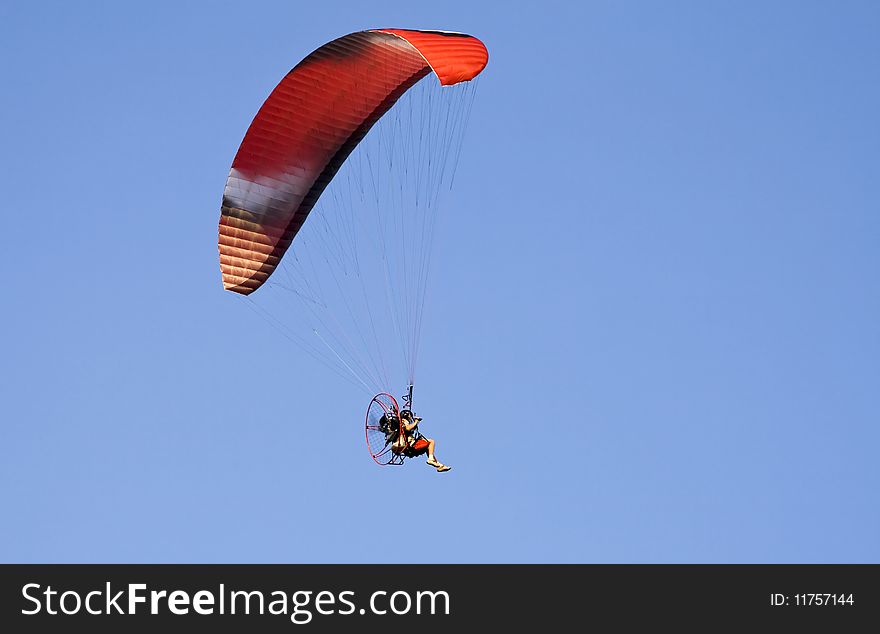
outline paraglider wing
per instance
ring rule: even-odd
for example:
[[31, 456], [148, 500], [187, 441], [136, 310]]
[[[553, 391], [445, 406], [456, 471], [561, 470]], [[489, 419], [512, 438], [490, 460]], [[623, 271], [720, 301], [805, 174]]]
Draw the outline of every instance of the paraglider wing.
[[224, 191], [219, 230], [219, 251], [224, 288], [247, 296], [270, 277], [319, 197], [349, 155], [374, 124], [412, 85], [433, 71], [444, 86], [471, 80], [483, 70], [489, 57], [485, 47], [478, 39], [458, 33], [390, 29], [358, 32], [336, 39], [313, 52], [288, 73], [265, 101], [250, 126], [235, 157]]

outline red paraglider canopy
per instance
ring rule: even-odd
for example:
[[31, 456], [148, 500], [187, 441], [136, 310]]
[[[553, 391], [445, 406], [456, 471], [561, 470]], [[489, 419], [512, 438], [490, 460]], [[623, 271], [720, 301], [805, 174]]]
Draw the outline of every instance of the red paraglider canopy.
[[414, 84], [433, 70], [443, 86], [474, 79], [484, 68], [489, 58], [484, 44], [472, 36], [449, 32], [388, 29], [356, 32], [321, 46], [293, 68], [271, 93], [252, 122], [235, 157], [224, 192], [219, 230], [219, 252], [224, 289], [247, 295], [261, 286], [275, 269], [316, 202], [345, 160], [373, 125]]

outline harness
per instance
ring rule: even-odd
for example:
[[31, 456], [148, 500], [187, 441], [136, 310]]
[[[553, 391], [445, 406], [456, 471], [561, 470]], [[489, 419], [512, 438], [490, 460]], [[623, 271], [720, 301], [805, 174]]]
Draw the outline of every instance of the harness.
[[380, 420], [380, 426], [385, 435], [385, 445], [394, 447], [400, 444], [399, 440], [402, 434], [404, 437], [404, 446], [401, 450], [397, 450], [398, 453], [402, 453], [408, 457], [412, 457], [413, 446], [424, 437], [418, 428], [418, 424], [411, 430], [407, 432], [404, 427], [404, 417], [391, 414], [385, 414]]

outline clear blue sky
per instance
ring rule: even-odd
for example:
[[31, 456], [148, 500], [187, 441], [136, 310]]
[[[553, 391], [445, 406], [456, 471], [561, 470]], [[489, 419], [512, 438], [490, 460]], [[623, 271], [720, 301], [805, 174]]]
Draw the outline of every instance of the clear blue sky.
[[[0, 366], [0, 562], [880, 562], [880, 426], [880, 82], [880, 8], [874, 2], [608, 2], [573, 3], [332, 3], [8, 3], [0, 5], [0, 50], [4, 279]], [[383, 26], [460, 30], [479, 36], [490, 50], [448, 210], [462, 224], [437, 236], [445, 254], [435, 271], [420, 370], [420, 412], [454, 470], [440, 476], [417, 461], [399, 470], [376, 468], [363, 448], [363, 395], [292, 346], [220, 286], [216, 240], [220, 198], [232, 158], [252, 115], [285, 72], [318, 45], [350, 31]], [[391, 550], [386, 537], [399, 529], [411, 552]]]

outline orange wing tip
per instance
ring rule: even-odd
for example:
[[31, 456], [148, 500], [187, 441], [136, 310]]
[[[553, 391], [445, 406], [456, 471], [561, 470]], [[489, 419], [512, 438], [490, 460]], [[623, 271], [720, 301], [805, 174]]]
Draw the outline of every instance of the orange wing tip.
[[412, 46], [424, 59], [437, 76], [442, 85], [452, 85], [471, 80], [481, 73], [488, 63], [488, 50], [480, 40], [470, 35], [448, 31], [429, 31], [398, 29], [377, 29], [375, 32], [393, 35], [402, 39]]
[[229, 291], [246, 296], [253, 292], [262, 283], [243, 276], [238, 276], [224, 275], [223, 278], [223, 289]]

